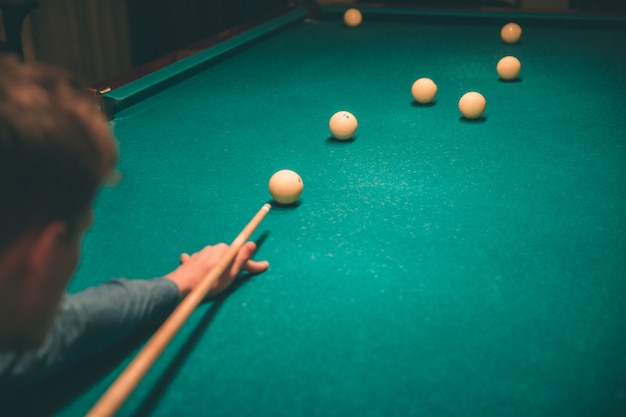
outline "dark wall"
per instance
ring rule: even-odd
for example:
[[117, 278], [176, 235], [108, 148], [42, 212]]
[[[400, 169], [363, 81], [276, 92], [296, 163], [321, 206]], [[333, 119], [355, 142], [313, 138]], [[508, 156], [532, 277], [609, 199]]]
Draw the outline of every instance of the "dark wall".
[[570, 7], [572, 8], [585, 10], [590, 11], [606, 12], [609, 11], [619, 11], [623, 12], [626, 11], [626, 0], [570, 0]]
[[363, 4], [378, 2], [387, 5], [394, 5], [396, 4], [404, 6], [406, 5], [417, 6], [455, 8], [461, 8], [496, 7], [503, 7], [520, 6], [520, 0], [359, 0], [358, 3]]
[[128, 0], [127, 4], [129, 24], [134, 65], [140, 65], [182, 48], [192, 43], [220, 32], [232, 26], [246, 21], [265, 13], [287, 6], [288, 0]]

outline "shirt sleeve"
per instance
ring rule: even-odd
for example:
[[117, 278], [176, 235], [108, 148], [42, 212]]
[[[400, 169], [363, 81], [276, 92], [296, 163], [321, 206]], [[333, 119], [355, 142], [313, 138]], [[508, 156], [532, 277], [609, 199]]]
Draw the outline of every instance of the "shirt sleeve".
[[67, 295], [62, 302], [59, 314], [43, 345], [38, 349], [22, 353], [0, 352], [0, 388], [15, 388], [35, 383], [89, 356], [102, 351], [127, 337], [142, 327], [164, 320], [180, 301], [181, 296], [175, 283], [165, 277], [148, 280], [137, 280], [117, 279], [72, 295]]

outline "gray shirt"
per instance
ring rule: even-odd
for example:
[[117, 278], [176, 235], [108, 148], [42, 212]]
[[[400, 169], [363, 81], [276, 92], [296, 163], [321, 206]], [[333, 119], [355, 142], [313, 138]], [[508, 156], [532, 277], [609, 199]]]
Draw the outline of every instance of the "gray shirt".
[[9, 390], [39, 382], [49, 376], [96, 353], [100, 352], [130, 335], [142, 327], [165, 319], [179, 303], [181, 297], [178, 288], [171, 280], [164, 278], [157, 278], [149, 280], [138, 280], [116, 279], [72, 295], [67, 295], [62, 302], [61, 310], [43, 345], [36, 350], [20, 353], [0, 352], [0, 390]]

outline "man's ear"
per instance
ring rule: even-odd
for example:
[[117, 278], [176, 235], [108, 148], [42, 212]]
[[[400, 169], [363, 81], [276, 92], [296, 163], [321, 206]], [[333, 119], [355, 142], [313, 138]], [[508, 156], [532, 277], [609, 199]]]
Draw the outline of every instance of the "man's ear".
[[55, 256], [55, 252], [59, 244], [61, 244], [64, 237], [67, 232], [67, 223], [60, 221], [53, 221], [35, 233], [33, 237], [28, 262], [29, 271], [30, 275], [37, 277], [45, 276], [45, 272], [48, 267]]

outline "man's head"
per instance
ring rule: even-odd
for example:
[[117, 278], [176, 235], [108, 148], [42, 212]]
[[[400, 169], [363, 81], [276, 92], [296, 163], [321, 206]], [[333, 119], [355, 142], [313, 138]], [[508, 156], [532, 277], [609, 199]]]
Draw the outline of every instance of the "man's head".
[[77, 262], [81, 236], [91, 220], [91, 205], [99, 187], [113, 171], [117, 158], [116, 145], [105, 119], [88, 93], [75, 80], [62, 70], [41, 65], [25, 65], [13, 58], [0, 57], [0, 347], [26, 348], [34, 346], [41, 342], [57, 310], [59, 301]]

